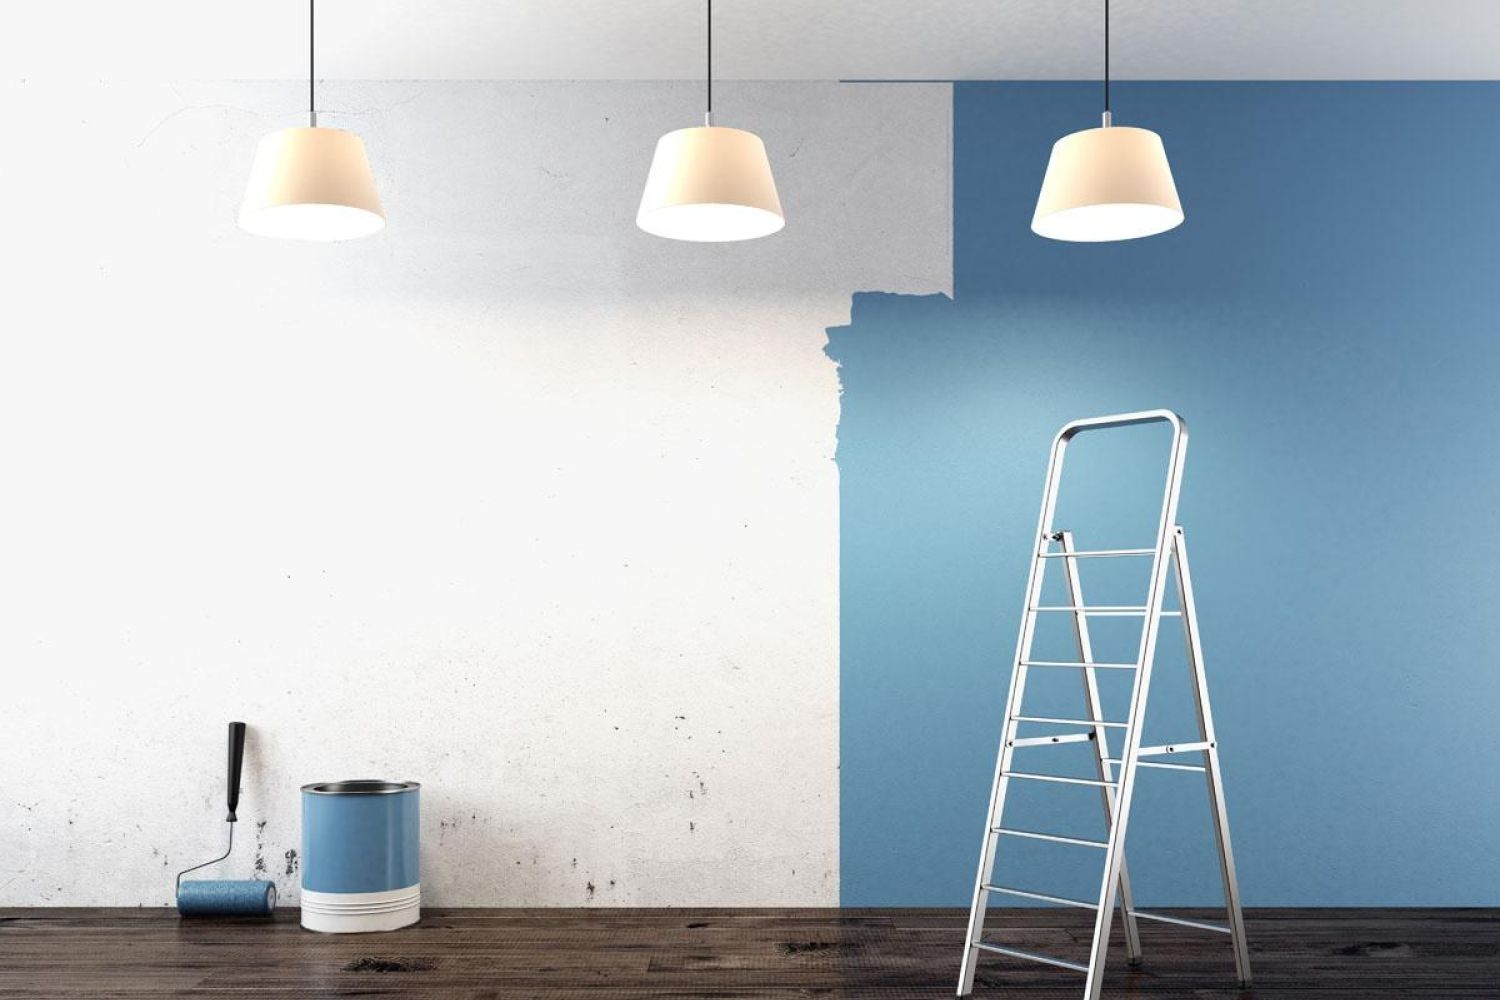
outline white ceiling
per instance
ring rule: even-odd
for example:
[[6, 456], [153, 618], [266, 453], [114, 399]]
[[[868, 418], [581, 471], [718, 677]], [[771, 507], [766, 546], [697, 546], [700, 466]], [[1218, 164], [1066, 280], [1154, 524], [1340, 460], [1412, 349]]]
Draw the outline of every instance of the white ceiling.
[[[1114, 0], [1114, 66], [1121, 79], [1491, 79], [1500, 77], [1500, 0]], [[1100, 69], [1102, 0], [719, 0], [715, 10], [716, 74], [726, 78], [791, 79], [1091, 79]], [[703, 0], [321, 0], [318, 6], [320, 78], [658, 79], [696, 78], [702, 74]], [[306, 0], [77, 0], [0, 5], [0, 73], [9, 78], [189, 79], [283, 79], [305, 74]]]

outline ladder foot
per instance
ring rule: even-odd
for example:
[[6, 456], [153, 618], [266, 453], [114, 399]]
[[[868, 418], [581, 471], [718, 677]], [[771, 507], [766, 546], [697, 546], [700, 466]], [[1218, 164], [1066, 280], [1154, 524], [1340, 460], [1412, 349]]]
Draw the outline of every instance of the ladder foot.
[[1143, 957], [1139, 956], [1134, 956], [1127, 959], [1128, 966], [1132, 968], [1140, 968], [1143, 964]]

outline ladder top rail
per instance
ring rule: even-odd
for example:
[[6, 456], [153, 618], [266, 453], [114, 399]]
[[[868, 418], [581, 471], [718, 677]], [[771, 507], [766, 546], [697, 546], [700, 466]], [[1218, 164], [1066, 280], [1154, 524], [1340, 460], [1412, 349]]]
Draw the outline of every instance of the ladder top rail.
[[1153, 423], [1164, 422], [1172, 426], [1175, 438], [1187, 435], [1187, 423], [1179, 414], [1167, 409], [1148, 410], [1078, 419], [1065, 424], [1057, 434], [1055, 444], [1065, 444], [1080, 433], [1087, 431], [1109, 429]]
[[[1055, 533], [1053, 525], [1065, 456], [1069, 443], [1078, 435], [1086, 432], [1121, 428], [1156, 423], [1167, 423], [1172, 431], [1165, 487], [1154, 548], [1156, 558], [1161, 558], [1166, 552], [1169, 532], [1175, 527], [1177, 503], [1188, 440], [1187, 422], [1173, 410], [1160, 408], [1077, 419], [1064, 424], [1054, 438], [1050, 453], [1037, 534], [1038, 539], [1050, 539]], [[1033, 571], [1046, 559], [1044, 547], [1037, 550]], [[1035, 585], [1036, 578], [1034, 574], [1028, 584]]]

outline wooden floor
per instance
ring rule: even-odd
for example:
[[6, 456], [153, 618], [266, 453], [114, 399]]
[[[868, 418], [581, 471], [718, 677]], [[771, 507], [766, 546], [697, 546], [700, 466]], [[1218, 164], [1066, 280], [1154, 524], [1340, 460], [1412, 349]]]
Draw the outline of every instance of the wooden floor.
[[[274, 922], [182, 921], [170, 910], [0, 909], [0, 997], [134, 998], [157, 997], [311, 998], [364, 997], [524, 1000], [671, 998], [947, 998], [953, 996], [964, 914], [953, 910], [428, 910], [419, 926], [386, 935], [328, 936], [301, 931], [294, 909], [281, 912]], [[1127, 968], [1117, 942], [1105, 983], [1105, 997], [1196, 998], [1341, 998], [1500, 998], [1500, 910], [1301, 910], [1248, 911], [1255, 988], [1244, 992], [1233, 983], [1228, 938], [1142, 923], [1146, 963], [1138, 969]], [[995, 919], [995, 935], [1021, 947], [1081, 958], [1089, 932], [1085, 913], [1011, 910]], [[1081, 975], [992, 957], [981, 964], [976, 997], [1073, 998], [1081, 996]]]

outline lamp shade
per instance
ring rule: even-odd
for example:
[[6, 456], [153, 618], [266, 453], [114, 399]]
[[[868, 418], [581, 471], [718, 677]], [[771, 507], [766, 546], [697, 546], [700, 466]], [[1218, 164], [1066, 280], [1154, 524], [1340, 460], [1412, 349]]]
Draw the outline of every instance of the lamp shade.
[[384, 216], [362, 140], [352, 132], [326, 127], [291, 127], [270, 134], [261, 139], [238, 220], [241, 228], [256, 235], [320, 241], [335, 241], [370, 235], [384, 227]]
[[648, 233], [672, 239], [701, 242], [723, 242], [752, 239], [772, 234], [784, 227], [784, 219], [764, 143], [755, 133], [727, 127], [703, 126], [671, 131], [659, 139], [637, 215], [638, 226]]
[[1155, 132], [1133, 127], [1109, 126], [1078, 131], [1063, 137], [1054, 144], [1032, 222], [1033, 232], [1048, 238], [1067, 241], [1094, 242], [1122, 240], [1154, 235], [1174, 228], [1185, 219], [1161, 138]]

